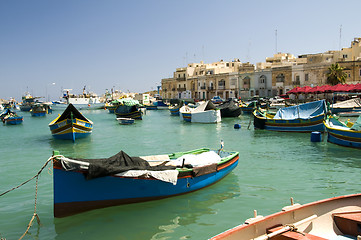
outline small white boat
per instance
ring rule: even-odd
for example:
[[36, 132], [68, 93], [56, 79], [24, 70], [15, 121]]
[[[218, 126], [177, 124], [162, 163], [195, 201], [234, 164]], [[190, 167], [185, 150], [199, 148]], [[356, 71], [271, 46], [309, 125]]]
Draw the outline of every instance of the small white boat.
[[348, 195], [330, 198], [302, 205], [298, 204], [293, 204], [285, 207], [279, 212], [266, 216], [257, 216], [256, 211], [253, 218], [246, 220], [244, 224], [237, 226], [211, 238], [211, 240], [230, 240], [237, 239], [248, 240], [285, 239], [293, 240], [300, 239], [325, 240], [326, 239], [355, 239], [361, 235], [360, 231], [361, 219], [361, 194]]
[[206, 101], [197, 107], [193, 109], [190, 108], [186, 105], [180, 108], [180, 119], [187, 122], [206, 123], [216, 123], [221, 122], [221, 114], [220, 109], [217, 109], [211, 101]]
[[130, 118], [116, 118], [116, 120], [120, 123], [118, 124], [127, 125], [132, 124], [136, 121], [134, 119]]

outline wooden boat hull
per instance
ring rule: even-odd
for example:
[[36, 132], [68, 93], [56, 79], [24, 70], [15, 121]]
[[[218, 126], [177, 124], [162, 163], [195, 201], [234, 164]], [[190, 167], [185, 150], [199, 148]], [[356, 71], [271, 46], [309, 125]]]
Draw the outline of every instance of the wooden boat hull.
[[134, 119], [130, 118], [117, 118], [117, 120], [119, 123], [120, 124], [125, 125], [129, 125], [134, 123], [135, 121]]
[[319, 115], [309, 119], [303, 119], [297, 118], [299, 119], [290, 120], [274, 119], [261, 116], [257, 115], [257, 110], [253, 112], [254, 120], [254, 127], [260, 129], [264, 129], [273, 131], [294, 132], [310, 132], [315, 131], [324, 132], [325, 128], [323, 123], [324, 119], [324, 115]]
[[141, 120], [142, 118], [142, 114], [138, 107], [132, 106], [119, 105], [115, 110], [116, 117], [119, 118], [126, 118], [139, 119]]
[[176, 106], [171, 106], [170, 108], [169, 106], [170, 114], [173, 116], [179, 116], [180, 114], [179, 109], [180, 111], [180, 107], [179, 106], [175, 107]]
[[23, 117], [10, 117], [6, 119], [4, 119], [4, 120], [7, 125], [17, 125], [22, 123], [23, 121]]
[[208, 111], [200, 112], [181, 112], [183, 120], [187, 122], [198, 123], [216, 123], [221, 122], [221, 115], [220, 110], [206, 110]]
[[131, 177], [122, 177], [114, 175], [92, 179], [93, 180], [86, 180], [82, 172], [70, 171], [66, 171], [53, 161], [54, 171], [53, 170], [54, 183], [54, 217], [63, 217], [94, 209], [124, 204], [141, 202], [165, 198], [195, 191], [208, 186], [218, 181], [227, 175], [237, 166], [239, 157], [238, 152], [234, 152], [228, 157], [226, 161], [222, 161], [216, 166], [216, 170], [207, 174], [196, 176], [192, 170], [180, 170], [176, 184], [157, 180], [153, 178]]
[[361, 148], [361, 131], [348, 130], [335, 128], [330, 126], [325, 122], [325, 126], [327, 130], [327, 141], [338, 145], [349, 147], [357, 148]]
[[31, 111], [30, 109], [31, 116], [36, 117], [44, 117], [46, 115], [46, 111]]
[[70, 120], [72, 119], [66, 119], [66, 120], [59, 122], [58, 123], [49, 125], [52, 134], [54, 138], [59, 139], [76, 140], [74, 139], [82, 138], [86, 137], [90, 135], [92, 131], [92, 127], [93, 127], [91, 123], [76, 119]]
[[[355, 237], [360, 233], [356, 227], [360, 224], [361, 212], [361, 194], [350, 195], [330, 198], [303, 205], [296, 204], [292, 206], [285, 207], [281, 211], [265, 217], [260, 216], [246, 220], [245, 224], [237, 226], [211, 238], [212, 240], [255, 239], [311, 239], [315, 240], [334, 239], [342, 239], [336, 236], [351, 236]], [[294, 232], [290, 226], [294, 226], [297, 228]], [[278, 235], [275, 231], [279, 230]], [[352, 216], [344, 216], [346, 215], [354, 215]]]

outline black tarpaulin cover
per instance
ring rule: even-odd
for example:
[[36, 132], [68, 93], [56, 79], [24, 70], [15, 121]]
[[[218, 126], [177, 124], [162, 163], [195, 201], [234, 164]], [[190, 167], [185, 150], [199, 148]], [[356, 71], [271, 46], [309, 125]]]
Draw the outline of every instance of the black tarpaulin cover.
[[69, 104], [62, 114], [56, 122], [59, 122], [66, 119], [71, 119], [71, 114], [73, 114], [73, 119], [77, 118], [78, 119], [86, 121], [90, 121], [82, 115], [72, 104]]
[[113, 156], [108, 158], [102, 159], [74, 159], [81, 161], [90, 163], [88, 171], [84, 174], [87, 179], [91, 179], [99, 177], [107, 176], [119, 173], [130, 170], [144, 170], [159, 171], [175, 169], [177, 168], [173, 166], [150, 166], [148, 162], [142, 158], [136, 157], [131, 157], [121, 150], [120, 152]]
[[221, 111], [221, 116], [224, 117], [236, 117], [240, 115], [241, 113], [241, 109], [235, 102], [231, 100], [232, 101], [228, 101], [218, 106], [218, 107]]

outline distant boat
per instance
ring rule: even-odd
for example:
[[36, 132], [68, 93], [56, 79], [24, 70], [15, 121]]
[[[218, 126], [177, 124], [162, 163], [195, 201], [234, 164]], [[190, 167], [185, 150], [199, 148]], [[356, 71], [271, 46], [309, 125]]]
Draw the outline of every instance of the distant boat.
[[266, 111], [261, 110], [257, 109], [253, 112], [254, 120], [254, 127], [260, 129], [264, 129], [274, 131], [299, 132], [305, 132], [318, 131], [323, 132], [325, 129], [323, 122], [325, 118], [326, 114], [326, 105], [324, 100], [319, 100], [321, 101], [317, 101], [294, 106], [279, 109], [276, 114], [271, 114]]
[[228, 101], [227, 101], [217, 106], [217, 108], [219, 108], [221, 112], [221, 116], [222, 118], [231, 117], [238, 117], [242, 112], [241, 106], [240, 108], [238, 104], [238, 103], [232, 100]]
[[119, 123], [120, 124], [125, 125], [129, 125], [134, 123], [135, 121], [134, 119], [130, 118], [116, 118], [116, 119]]
[[241, 102], [240, 105], [239, 105], [243, 113], [249, 113], [251, 114], [257, 106], [257, 101], [252, 101], [250, 102]]
[[105, 110], [106, 108], [109, 112], [110, 113], [115, 113], [115, 110], [117, 106], [118, 102], [119, 101], [114, 100], [116, 101], [107, 102], [105, 105]]
[[239, 152], [228, 152], [221, 150], [211, 150], [207, 148], [203, 148], [184, 152], [180, 152], [163, 155], [156, 155], [136, 157], [131, 157], [122, 151], [111, 157], [104, 159], [73, 159], [61, 156], [54, 152], [53, 166], [54, 196], [54, 217], [64, 217], [94, 209], [126, 204], [160, 199], [187, 193], [204, 188], [220, 180], [227, 175], [238, 165]]
[[71, 104], [69, 104], [62, 114], [52, 121], [49, 125], [51, 132], [54, 138], [59, 139], [66, 139], [75, 141], [75, 139], [87, 137], [91, 134], [93, 127], [93, 122], [89, 120], [85, 117]]
[[0, 118], [3, 123], [9, 125], [17, 125], [22, 123], [23, 121], [23, 116], [20, 116], [15, 112], [10, 109], [6, 108], [0, 115]]
[[343, 113], [348, 112], [348, 113], [353, 112], [360, 112], [361, 110], [361, 99], [359, 98], [354, 98], [347, 100], [336, 103], [331, 105], [330, 107], [333, 114]]
[[116, 110], [115, 108], [115, 113], [117, 118], [127, 118], [138, 119], [142, 119], [142, 113], [140, 109], [138, 108], [142, 105], [138, 101], [131, 98], [124, 98], [120, 99], [117, 99], [118, 103]]
[[24, 93], [26, 94], [22, 96], [22, 101], [20, 105], [20, 110], [23, 111], [30, 111], [34, 104], [35, 104], [35, 100], [41, 97], [33, 97], [30, 93], [26, 92], [28, 93]]
[[193, 109], [187, 106], [187, 105], [183, 106], [180, 110], [180, 116], [181, 120], [188, 122], [197, 123], [216, 123], [221, 122], [221, 114], [219, 109], [217, 109], [211, 101], [206, 101], [197, 107]]
[[169, 105], [167, 105], [167, 104], [162, 101], [164, 100], [157, 100], [153, 102], [149, 105], [145, 105], [146, 109], [149, 110], [165, 110], [169, 109]]
[[74, 105], [77, 109], [82, 110], [104, 109], [105, 105], [105, 103], [101, 101], [100, 97], [93, 93], [85, 93], [85, 87], [83, 90], [83, 94], [76, 95], [74, 94], [70, 94], [71, 89], [64, 89], [63, 91], [63, 95], [64, 101], [62, 102], [57, 101], [53, 102], [52, 107], [53, 110], [64, 110], [67, 108], [68, 104], [70, 104]]
[[249, 240], [265, 240], [269, 239], [282, 240], [302, 239], [306, 240], [347, 239], [356, 239], [360, 234], [361, 204], [361, 194], [353, 194], [344, 196], [334, 197], [302, 205], [296, 203], [285, 207], [279, 212], [266, 216], [257, 216], [256, 211], [254, 217], [247, 220], [242, 224], [230, 229], [211, 238], [211, 240], [232, 240], [236, 239]]
[[40, 117], [44, 116], [52, 111], [49, 105], [45, 104], [34, 104], [31, 109], [30, 112], [32, 116], [36, 117]]
[[343, 146], [357, 148], [361, 148], [361, 119], [360, 115], [354, 123], [350, 122], [346, 123], [339, 121], [339, 119], [333, 116], [329, 116], [324, 123], [327, 131], [327, 138], [328, 142], [329, 142]]
[[180, 108], [185, 105], [186, 105], [191, 108], [195, 108], [198, 106], [196, 105], [195, 105], [193, 100], [185, 99], [186, 100], [178, 99], [171, 99], [171, 103], [169, 107], [168, 108], [170, 112], [171, 116], [179, 116], [180, 114]]

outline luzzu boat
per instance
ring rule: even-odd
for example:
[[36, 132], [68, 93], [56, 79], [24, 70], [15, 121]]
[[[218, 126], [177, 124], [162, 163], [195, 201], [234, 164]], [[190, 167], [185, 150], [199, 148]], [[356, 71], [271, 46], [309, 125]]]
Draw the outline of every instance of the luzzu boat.
[[93, 122], [89, 120], [85, 117], [71, 104], [69, 104], [65, 111], [50, 123], [49, 126], [52, 134], [54, 138], [61, 139], [67, 139], [75, 141], [75, 139], [82, 138], [86, 137], [91, 134], [93, 126]]
[[355, 123], [350, 122], [346, 123], [344, 123], [338, 120], [338, 118], [334, 116], [329, 116], [324, 123], [324, 124], [327, 130], [327, 140], [332, 143], [348, 147], [361, 148], [361, 117], [359, 116], [355, 122]]
[[31, 109], [30, 112], [32, 116], [37, 117], [42, 117], [49, 113], [49, 110], [51, 110], [49, 105], [43, 104], [34, 104]]
[[274, 131], [297, 132], [310, 132], [315, 131], [324, 132], [325, 128], [323, 122], [325, 118], [326, 114], [326, 105], [324, 100], [320, 100], [295, 106], [283, 108], [279, 109], [276, 114], [270, 114], [257, 108], [253, 113], [254, 119], [254, 127], [256, 128], [270, 130]]
[[23, 116], [21, 116], [17, 115], [17, 113], [8, 108], [7, 109], [6, 108], [2, 114], [1, 112], [0, 118], [4, 124], [11, 125], [17, 125], [22, 123], [23, 121]]
[[281, 211], [264, 217], [256, 214], [253, 218], [246, 220], [244, 224], [235, 227], [217, 235], [211, 238], [211, 240], [233, 240], [237, 239], [248, 240], [295, 240], [300, 239], [321, 240], [332, 239], [336, 240], [359, 239], [361, 220], [361, 194], [353, 194], [344, 196], [334, 197], [302, 205], [298, 204], [294, 204], [284, 207]]
[[238, 165], [239, 152], [226, 152], [221, 149], [213, 151], [205, 148], [185, 152], [181, 152], [164, 155], [157, 155], [138, 157], [131, 157], [122, 151], [108, 159], [83, 159], [67, 158], [60, 155], [55, 150], [53, 158], [54, 205], [54, 217], [64, 217], [94, 209], [103, 208], [117, 205], [155, 200], [191, 192], [208, 186], [220, 180], [228, 174]]
[[123, 118], [142, 119], [142, 113], [139, 108], [141, 105], [138, 101], [131, 98], [123, 98], [121, 99], [117, 99], [116, 101], [118, 102], [115, 112], [117, 118]]

